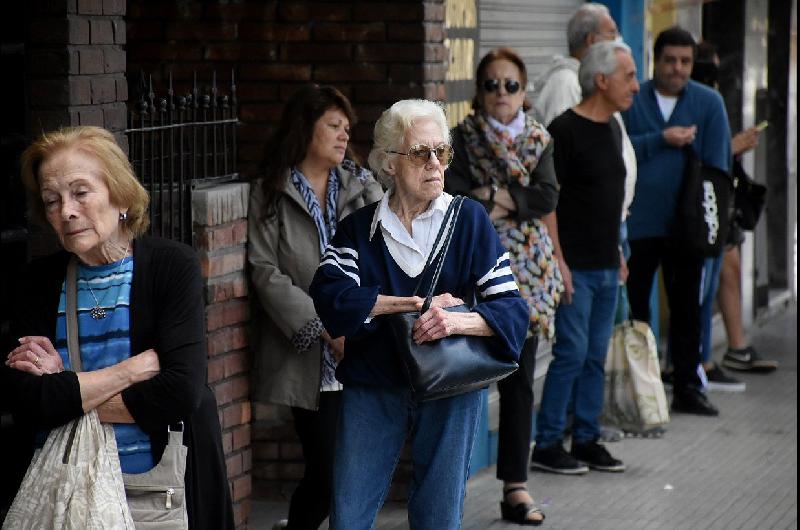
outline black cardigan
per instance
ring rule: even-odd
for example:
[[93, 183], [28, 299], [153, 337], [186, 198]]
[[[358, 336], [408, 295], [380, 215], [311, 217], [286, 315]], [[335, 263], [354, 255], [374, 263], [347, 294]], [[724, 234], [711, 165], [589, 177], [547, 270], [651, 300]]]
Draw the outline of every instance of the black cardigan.
[[[130, 325], [131, 350], [134, 355], [151, 348], [158, 353], [161, 371], [152, 379], [133, 385], [122, 392], [122, 399], [135, 421], [151, 438], [154, 460], [159, 462], [167, 440], [167, 425], [184, 420], [184, 443], [188, 448], [186, 481], [190, 529], [233, 529], [233, 518], [215, 397], [207, 385], [207, 362], [202, 278], [196, 253], [188, 246], [161, 238], [143, 237], [134, 241], [134, 266], [131, 290]], [[36, 376], [2, 366], [0, 381], [16, 423], [32, 432], [61, 425], [83, 414], [77, 375], [72, 371]], [[41, 335], [54, 340], [58, 302], [70, 254], [61, 252], [31, 263], [17, 297], [19, 310], [12, 325], [12, 336]]]

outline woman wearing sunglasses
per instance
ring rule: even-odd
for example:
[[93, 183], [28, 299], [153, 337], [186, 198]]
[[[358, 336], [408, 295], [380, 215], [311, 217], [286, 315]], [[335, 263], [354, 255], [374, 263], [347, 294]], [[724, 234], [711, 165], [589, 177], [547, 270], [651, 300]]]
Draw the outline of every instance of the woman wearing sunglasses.
[[305, 472], [290, 501], [288, 528], [305, 529], [318, 528], [328, 515], [335, 434], [341, 399], [341, 385], [335, 378], [335, 369], [343, 354], [344, 338], [330, 332], [321, 324], [307, 290], [325, 248], [335, 233], [339, 220], [361, 207], [381, 198], [383, 191], [370, 172], [357, 166], [347, 157], [350, 132], [355, 116], [348, 99], [333, 87], [309, 85], [298, 90], [287, 103], [272, 140], [268, 143], [263, 178], [253, 184], [249, 212], [248, 254], [250, 277], [257, 300], [253, 317], [255, 340], [253, 395], [256, 401], [287, 405], [291, 407], [294, 425], [303, 449]]
[[453, 131], [454, 158], [446, 174], [447, 192], [473, 197], [482, 203], [493, 221], [501, 241], [510, 255], [511, 265], [522, 295], [528, 301], [530, 320], [528, 335], [520, 354], [519, 370], [498, 383], [500, 402], [497, 478], [504, 482], [501, 509], [503, 519], [523, 525], [539, 525], [545, 516], [534, 503], [526, 487], [533, 408], [533, 378], [539, 333], [550, 339], [554, 334], [553, 317], [560, 293], [563, 289], [550, 238], [540, 218], [556, 209], [558, 187], [553, 165], [551, 139], [545, 128], [524, 112], [531, 108], [525, 97], [527, 74], [524, 61], [509, 47], [490, 51], [479, 63], [476, 76], [477, 90], [473, 103], [474, 114], [468, 116]]
[[[483, 335], [497, 355], [515, 359], [524, 341], [529, 316], [510, 270], [507, 255], [484, 209], [475, 201], [465, 200], [454, 224], [443, 224], [452, 196], [443, 192], [444, 172], [452, 156], [445, 114], [437, 104], [422, 100], [403, 100], [386, 110], [375, 125], [374, 145], [369, 157], [370, 166], [390, 187], [380, 202], [363, 208], [342, 221], [317, 270], [310, 291], [322, 322], [333, 336], [346, 336], [346, 356], [336, 372], [344, 387], [337, 443], [330, 527], [334, 530], [371, 529], [385, 498], [406, 438], [410, 438], [412, 473], [408, 504], [409, 528], [416, 530], [454, 530], [460, 528], [470, 455], [482, 407], [482, 391], [473, 391], [437, 400], [417, 401], [412, 393], [385, 314], [421, 310], [423, 299], [413, 294], [421, 279], [426, 290], [434, 274], [424, 268], [442, 226], [453, 227], [452, 241], [445, 256], [431, 307], [415, 321], [413, 339], [419, 344], [452, 335]], [[473, 311], [460, 313], [445, 311], [445, 307], [461, 304], [468, 299]]]

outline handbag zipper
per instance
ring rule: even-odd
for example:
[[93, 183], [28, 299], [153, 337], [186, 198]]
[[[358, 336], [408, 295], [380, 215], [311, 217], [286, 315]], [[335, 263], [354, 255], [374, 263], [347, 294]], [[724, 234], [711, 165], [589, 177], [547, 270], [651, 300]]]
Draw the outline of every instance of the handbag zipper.
[[165, 502], [165, 509], [172, 509], [172, 498], [175, 494], [175, 489], [172, 487], [157, 486], [135, 485], [126, 485], [126, 489], [137, 491], [163, 491], [166, 497]]

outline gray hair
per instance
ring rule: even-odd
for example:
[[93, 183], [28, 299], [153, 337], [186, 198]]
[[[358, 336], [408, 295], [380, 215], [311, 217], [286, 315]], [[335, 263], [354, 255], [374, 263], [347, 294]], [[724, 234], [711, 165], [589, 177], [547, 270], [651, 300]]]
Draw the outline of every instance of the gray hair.
[[603, 16], [610, 16], [610, 12], [606, 6], [598, 3], [585, 3], [575, 12], [568, 22], [567, 29], [567, 36], [569, 52], [573, 56], [586, 46], [586, 40], [589, 35], [597, 32], [599, 28]]
[[588, 49], [581, 63], [578, 75], [582, 93], [584, 99], [590, 96], [594, 93], [596, 88], [595, 81], [595, 75], [600, 74], [609, 75], [616, 71], [618, 64], [617, 52], [623, 52], [631, 55], [631, 49], [625, 44], [621, 42], [609, 41], [602, 41], [594, 44]]
[[373, 138], [373, 146], [368, 157], [368, 164], [379, 180], [385, 186], [391, 186], [393, 177], [387, 172], [388, 151], [392, 150], [396, 151], [400, 149], [406, 134], [414, 125], [416, 121], [427, 118], [434, 120], [441, 130], [443, 141], [450, 144], [450, 135], [445, 114], [441, 105], [432, 101], [417, 99], [409, 99], [396, 102], [382, 114], [375, 124]]

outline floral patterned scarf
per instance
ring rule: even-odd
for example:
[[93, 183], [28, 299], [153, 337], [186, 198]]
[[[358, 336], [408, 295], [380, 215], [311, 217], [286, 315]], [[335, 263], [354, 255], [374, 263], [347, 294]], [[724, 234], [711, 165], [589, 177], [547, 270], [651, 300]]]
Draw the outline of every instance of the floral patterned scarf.
[[[493, 221], [501, 242], [509, 252], [511, 259], [511, 266], [523, 297], [528, 301], [532, 331], [540, 331], [548, 341], [554, 337], [554, 314], [564, 287], [553, 251], [553, 245], [545, 225], [538, 219], [523, 221], [508, 218]], [[531, 117], [527, 115], [524, 131], [515, 138], [492, 128], [483, 114], [479, 113], [466, 117], [458, 127], [464, 140], [473, 182], [473, 188], [494, 184], [502, 187], [515, 180], [523, 186], [529, 186], [531, 174], [538, 164], [542, 153], [551, 140], [549, 133]]]

